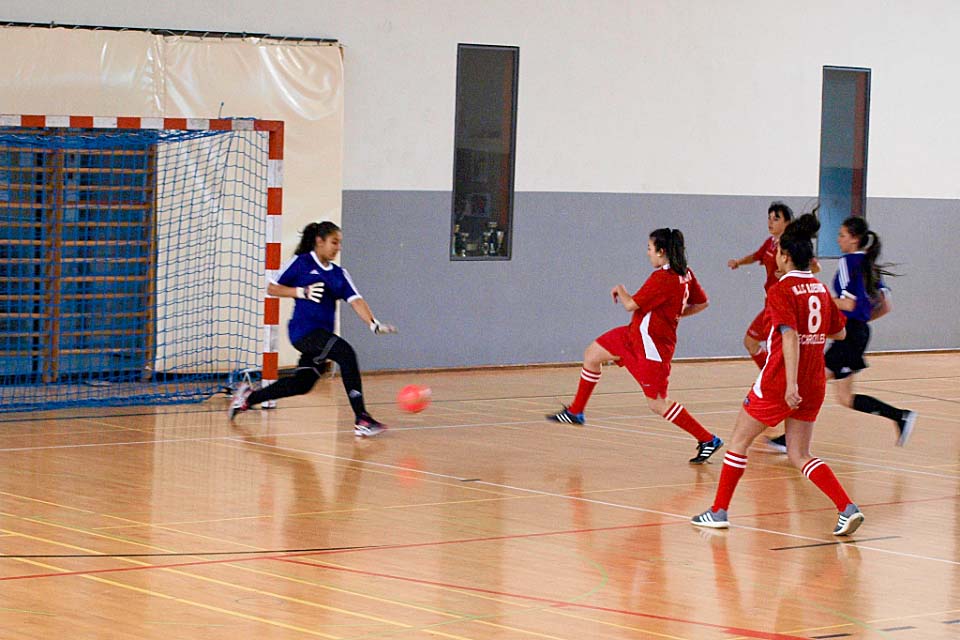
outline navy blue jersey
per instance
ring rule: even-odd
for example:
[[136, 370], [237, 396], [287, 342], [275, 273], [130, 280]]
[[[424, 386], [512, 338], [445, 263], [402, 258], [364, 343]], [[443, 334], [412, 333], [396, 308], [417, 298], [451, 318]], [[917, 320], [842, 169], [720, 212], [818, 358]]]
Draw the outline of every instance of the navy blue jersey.
[[[851, 311], [843, 311], [848, 318], [865, 322], [869, 322], [874, 308], [879, 303], [879, 299], [871, 299], [867, 293], [865, 275], [863, 270], [866, 257], [863, 252], [856, 252], [843, 255], [838, 265], [838, 269], [833, 280], [833, 287], [836, 297], [854, 300], [857, 306]], [[878, 295], [884, 295], [886, 287], [881, 278], [878, 284]]]
[[324, 267], [313, 251], [296, 256], [285, 265], [276, 283], [287, 287], [305, 287], [323, 281], [325, 286], [323, 297], [319, 303], [306, 299], [295, 299], [294, 311], [288, 326], [288, 333], [290, 340], [294, 344], [316, 330], [321, 328], [333, 333], [337, 300], [342, 299], [350, 302], [361, 297], [354, 286], [348, 272], [338, 265], [331, 263]]

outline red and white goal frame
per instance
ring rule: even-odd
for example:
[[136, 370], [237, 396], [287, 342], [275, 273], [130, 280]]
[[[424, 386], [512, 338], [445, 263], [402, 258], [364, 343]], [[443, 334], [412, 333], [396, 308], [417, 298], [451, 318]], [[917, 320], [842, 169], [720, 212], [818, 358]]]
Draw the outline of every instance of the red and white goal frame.
[[245, 119], [220, 119], [112, 116], [0, 115], [0, 127], [168, 130], [264, 131], [268, 133], [268, 147], [266, 208], [262, 215], [266, 216], [264, 254], [263, 346], [261, 368], [262, 382], [265, 387], [278, 379], [278, 334], [280, 311], [279, 298], [265, 295], [266, 283], [276, 278], [282, 262], [281, 227], [283, 204], [282, 193], [284, 141], [284, 122], [277, 120]]

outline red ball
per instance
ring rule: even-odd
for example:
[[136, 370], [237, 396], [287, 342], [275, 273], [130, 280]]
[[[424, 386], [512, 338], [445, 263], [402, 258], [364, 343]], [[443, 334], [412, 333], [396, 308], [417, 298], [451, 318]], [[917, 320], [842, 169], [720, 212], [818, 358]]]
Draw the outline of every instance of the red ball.
[[431, 391], [428, 387], [417, 385], [407, 385], [400, 390], [397, 396], [397, 403], [400, 409], [413, 413], [419, 413], [429, 406], [431, 399]]

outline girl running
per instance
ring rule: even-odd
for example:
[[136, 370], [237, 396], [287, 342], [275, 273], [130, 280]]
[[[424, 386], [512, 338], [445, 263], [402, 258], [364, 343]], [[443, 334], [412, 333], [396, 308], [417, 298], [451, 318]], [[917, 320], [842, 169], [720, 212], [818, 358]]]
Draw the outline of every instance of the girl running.
[[602, 362], [612, 360], [629, 371], [641, 387], [651, 410], [691, 434], [698, 442], [696, 456], [688, 461], [694, 464], [704, 464], [723, 444], [722, 440], [709, 432], [679, 403], [671, 401], [667, 396], [669, 374], [677, 339], [676, 332], [680, 316], [692, 316], [708, 307], [708, 298], [693, 273], [687, 266], [683, 234], [677, 229], [662, 228], [652, 232], [648, 238], [647, 255], [655, 271], [632, 297], [623, 286], [618, 284], [611, 291], [614, 302], [618, 302], [633, 315], [629, 325], [616, 328], [602, 335], [586, 348], [578, 389], [573, 403], [559, 412], [547, 416], [548, 420], [570, 424], [585, 424], [584, 409], [601, 375]]
[[[770, 235], [758, 250], [741, 258], [728, 260], [729, 269], [735, 270], [744, 265], [760, 262], [766, 270], [766, 279], [764, 285], [765, 294], [778, 280], [776, 255], [779, 239], [787, 226], [794, 217], [792, 210], [784, 202], [773, 201], [768, 208], [767, 225]], [[763, 343], [769, 332], [764, 309], [761, 309], [749, 326], [743, 338], [743, 344], [750, 356], [761, 370], [766, 360], [766, 351]]]
[[757, 380], [743, 402], [725, 458], [713, 507], [691, 519], [695, 526], [726, 529], [729, 525], [727, 511], [735, 489], [747, 466], [747, 450], [755, 438], [766, 429], [786, 419], [786, 438], [789, 461], [834, 502], [840, 514], [832, 534], [839, 536], [852, 534], [863, 522], [863, 515], [847, 494], [828, 465], [809, 453], [812, 430], [825, 396], [824, 347], [827, 338], [843, 339], [845, 319], [833, 301], [827, 289], [809, 270], [813, 255], [812, 238], [820, 227], [813, 214], [805, 214], [788, 226], [781, 236], [777, 253], [777, 263], [784, 275], [767, 292], [766, 310], [770, 324], [768, 359]]
[[246, 383], [238, 387], [229, 411], [231, 421], [238, 413], [266, 401], [308, 393], [320, 377], [324, 361], [333, 359], [340, 367], [344, 387], [355, 416], [354, 435], [362, 437], [376, 436], [386, 428], [366, 411], [362, 390], [362, 383], [355, 351], [347, 341], [333, 333], [337, 301], [343, 298], [374, 334], [396, 333], [395, 327], [377, 321], [367, 303], [356, 290], [347, 270], [332, 262], [340, 252], [342, 237], [341, 229], [331, 221], [306, 225], [293, 259], [287, 263], [278, 279], [268, 285], [267, 293], [272, 296], [295, 298], [294, 311], [288, 326], [288, 335], [293, 345], [301, 354], [295, 374], [254, 392]]
[[843, 254], [833, 281], [836, 304], [847, 318], [845, 339], [832, 343], [825, 355], [826, 366], [836, 383], [837, 400], [842, 405], [860, 412], [882, 416], [894, 422], [897, 429], [897, 446], [904, 446], [911, 435], [917, 415], [914, 411], [894, 407], [868, 395], [853, 393], [854, 375], [868, 366], [863, 357], [870, 338], [869, 322], [891, 311], [890, 297], [883, 281], [883, 275], [894, 275], [878, 263], [881, 246], [880, 237], [868, 228], [866, 221], [860, 217], [848, 217], [841, 225], [838, 235], [838, 243]]

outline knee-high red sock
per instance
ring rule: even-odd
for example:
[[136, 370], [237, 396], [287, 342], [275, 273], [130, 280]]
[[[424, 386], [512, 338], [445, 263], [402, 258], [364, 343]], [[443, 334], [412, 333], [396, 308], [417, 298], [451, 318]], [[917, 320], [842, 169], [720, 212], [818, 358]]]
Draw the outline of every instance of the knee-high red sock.
[[581, 369], [581, 375], [576, 395], [572, 403], [567, 409], [572, 413], [578, 414], [583, 412], [590, 397], [601, 376], [601, 372], [588, 371], [585, 367]]
[[728, 509], [734, 492], [739, 481], [745, 471], [748, 456], [731, 451], [727, 451], [725, 455], [720, 478], [712, 510], [716, 511], [720, 509]]
[[838, 511], [842, 511], [852, 502], [848, 495], [828, 465], [818, 458], [811, 458], [803, 467], [802, 471], [803, 475], [811, 481], [825, 494], [833, 501]]
[[713, 439], [713, 435], [709, 432], [679, 403], [674, 402], [663, 415], [665, 419], [679, 427], [696, 438], [698, 442], [707, 442]]

